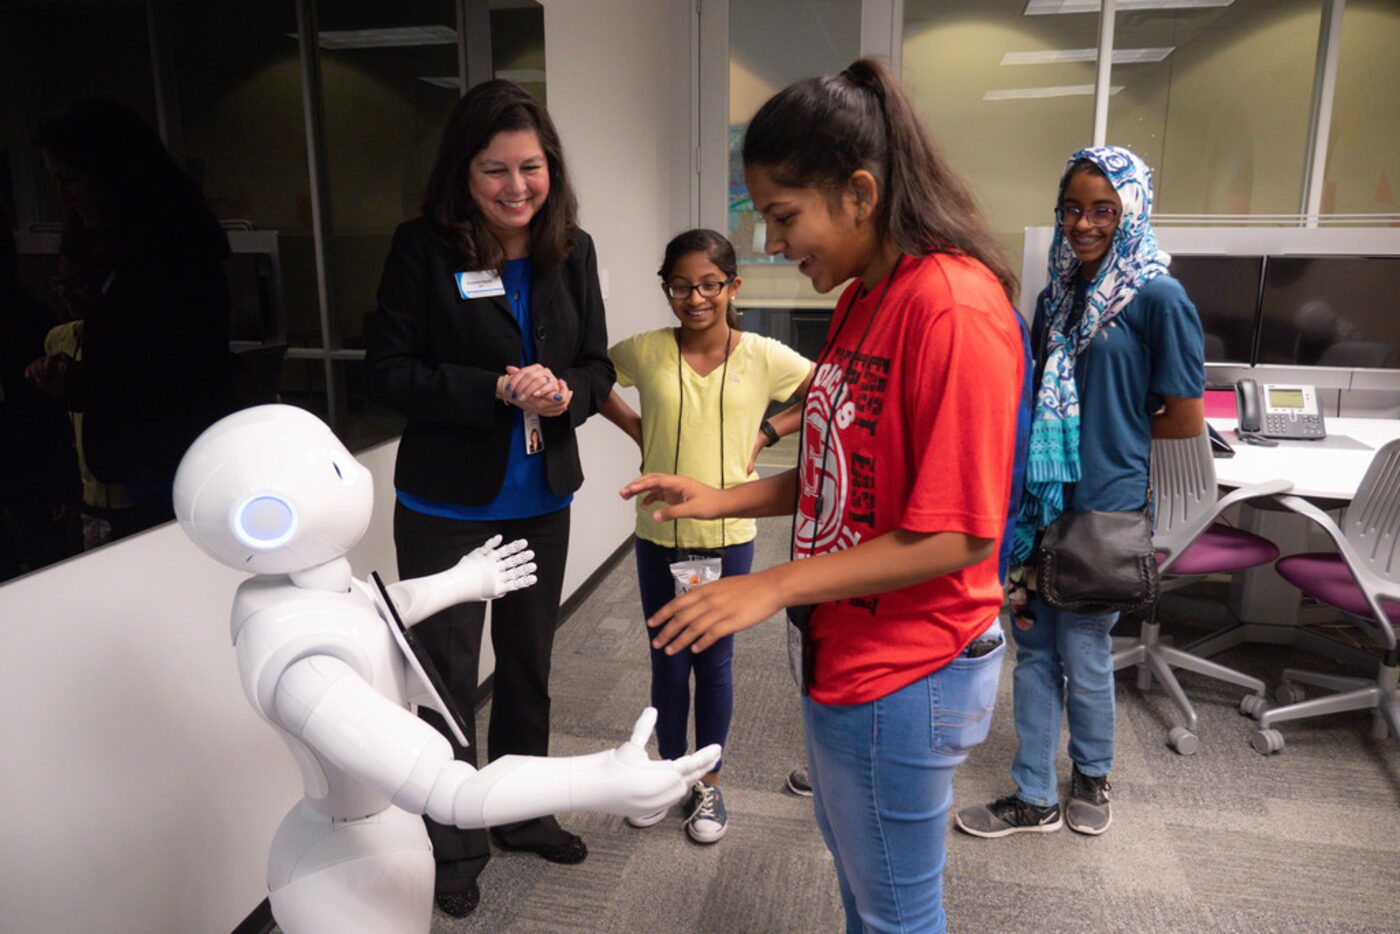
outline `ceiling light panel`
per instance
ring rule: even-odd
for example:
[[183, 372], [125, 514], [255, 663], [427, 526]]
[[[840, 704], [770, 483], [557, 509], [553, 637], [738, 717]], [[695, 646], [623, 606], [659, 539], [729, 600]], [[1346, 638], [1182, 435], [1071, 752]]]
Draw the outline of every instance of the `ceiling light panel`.
[[[457, 44], [457, 33], [453, 28], [440, 25], [351, 30], [323, 31], [319, 33], [319, 44], [322, 49], [333, 50], [397, 47], [413, 47]], [[297, 34], [290, 34], [293, 39]]]
[[[1101, 0], [1027, 0], [1023, 16], [1089, 13], [1098, 13], [1101, 8]], [[1118, 12], [1137, 10], [1189, 9], [1200, 9], [1226, 7], [1231, 5], [1235, 0], [1119, 0], [1115, 7]]]
[[[1005, 66], [1050, 64], [1084, 62], [1096, 62], [1098, 49], [1092, 48], [1081, 49], [1047, 50], [1005, 53], [998, 64]], [[1174, 50], [1174, 46], [1162, 48], [1114, 49], [1111, 62], [1116, 65], [1161, 62]]]
[[[1025, 88], [987, 90], [981, 98], [985, 101], [992, 101], [1022, 99], [1033, 99], [1093, 95], [1095, 87], [1092, 83], [1080, 85], [1052, 86]], [[1122, 90], [1123, 86], [1110, 86], [1109, 95], [1114, 95]]]

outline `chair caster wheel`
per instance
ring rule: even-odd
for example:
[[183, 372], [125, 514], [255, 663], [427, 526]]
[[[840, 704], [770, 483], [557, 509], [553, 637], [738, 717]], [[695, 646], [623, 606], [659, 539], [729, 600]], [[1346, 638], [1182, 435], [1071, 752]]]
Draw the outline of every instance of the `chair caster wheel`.
[[1174, 727], [1170, 732], [1168, 738], [1168, 744], [1176, 752], [1181, 755], [1192, 755], [1196, 753], [1199, 747], [1199, 739], [1195, 734], [1183, 727]]
[[1306, 696], [1301, 687], [1294, 683], [1285, 681], [1280, 683], [1275, 692], [1276, 699], [1283, 705], [1290, 705], [1303, 701]]
[[1267, 755], [1279, 752], [1284, 748], [1284, 740], [1282, 735], [1277, 729], [1265, 728], [1255, 732], [1251, 738], [1250, 742], [1253, 749], [1260, 754]]
[[1262, 695], [1254, 694], [1244, 696], [1239, 705], [1239, 712], [1245, 716], [1257, 719], [1268, 707], [1267, 699]]

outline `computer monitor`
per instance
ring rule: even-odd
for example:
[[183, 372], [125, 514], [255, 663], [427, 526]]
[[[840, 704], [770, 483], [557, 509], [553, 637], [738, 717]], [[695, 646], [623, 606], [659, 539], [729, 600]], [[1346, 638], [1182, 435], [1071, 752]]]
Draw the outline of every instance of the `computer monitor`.
[[1251, 364], [1263, 261], [1260, 256], [1194, 255], [1174, 254], [1169, 268], [1170, 274], [1180, 282], [1199, 313], [1204, 333], [1205, 359], [1207, 363]]
[[1318, 256], [1269, 257], [1262, 287], [1257, 363], [1302, 366], [1329, 366], [1359, 369], [1400, 369], [1400, 257]]

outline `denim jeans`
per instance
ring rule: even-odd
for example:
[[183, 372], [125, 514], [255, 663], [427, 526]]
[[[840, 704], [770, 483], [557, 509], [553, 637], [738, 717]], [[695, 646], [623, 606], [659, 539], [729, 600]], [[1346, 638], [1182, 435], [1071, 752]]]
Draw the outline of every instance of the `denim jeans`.
[[1114, 742], [1114, 681], [1110, 632], [1120, 616], [1117, 612], [1095, 615], [1051, 608], [1036, 596], [1028, 607], [1034, 621], [1027, 631], [1014, 622], [1010, 627], [1018, 649], [1014, 677], [1013, 706], [1019, 745], [1012, 772], [1021, 800], [1044, 808], [1059, 802], [1056, 767], [1062, 716], [1068, 719], [1070, 759], [1085, 776], [1107, 776], [1112, 766]]
[[[658, 712], [656, 731], [659, 752], [662, 758], [675, 759], [687, 754], [687, 727], [690, 715], [692, 673], [694, 678], [696, 748], [726, 743], [733, 712], [733, 635], [725, 636], [700, 653], [685, 651], [670, 655], [649, 645], [656, 632], [643, 625], [641, 629], [648, 642], [652, 669], [651, 704]], [[638, 537], [634, 545], [643, 612], [647, 619], [675, 597], [675, 581], [669, 566], [676, 557], [672, 550]], [[748, 574], [753, 566], [754, 541], [721, 548], [722, 578]], [[722, 759], [711, 770], [718, 773], [722, 766]]]
[[[988, 734], [1005, 642], [989, 653], [973, 659], [963, 654], [941, 669], [889, 695], [869, 703], [849, 706], [825, 705], [803, 698], [803, 714], [816, 820], [835, 861], [848, 932], [881, 931], [941, 932], [945, 927], [942, 894], [946, 824], [955, 769]], [[1000, 635], [1000, 623], [995, 623], [981, 639]]]

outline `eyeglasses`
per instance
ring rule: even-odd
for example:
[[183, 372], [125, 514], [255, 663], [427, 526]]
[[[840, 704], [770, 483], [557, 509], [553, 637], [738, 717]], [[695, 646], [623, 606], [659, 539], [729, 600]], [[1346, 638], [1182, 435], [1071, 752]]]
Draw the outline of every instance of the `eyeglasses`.
[[663, 283], [662, 289], [669, 299], [673, 301], [683, 301], [688, 299], [693, 291], [698, 292], [702, 298], [716, 298], [733, 280], [732, 276], [721, 281], [705, 281], [697, 284]]
[[1121, 213], [1119, 209], [1111, 206], [1096, 206], [1086, 210], [1077, 206], [1063, 205], [1056, 209], [1055, 215], [1058, 224], [1062, 226], [1071, 227], [1077, 224], [1081, 217], [1087, 217], [1089, 223], [1092, 227], [1103, 228], [1111, 226]]

